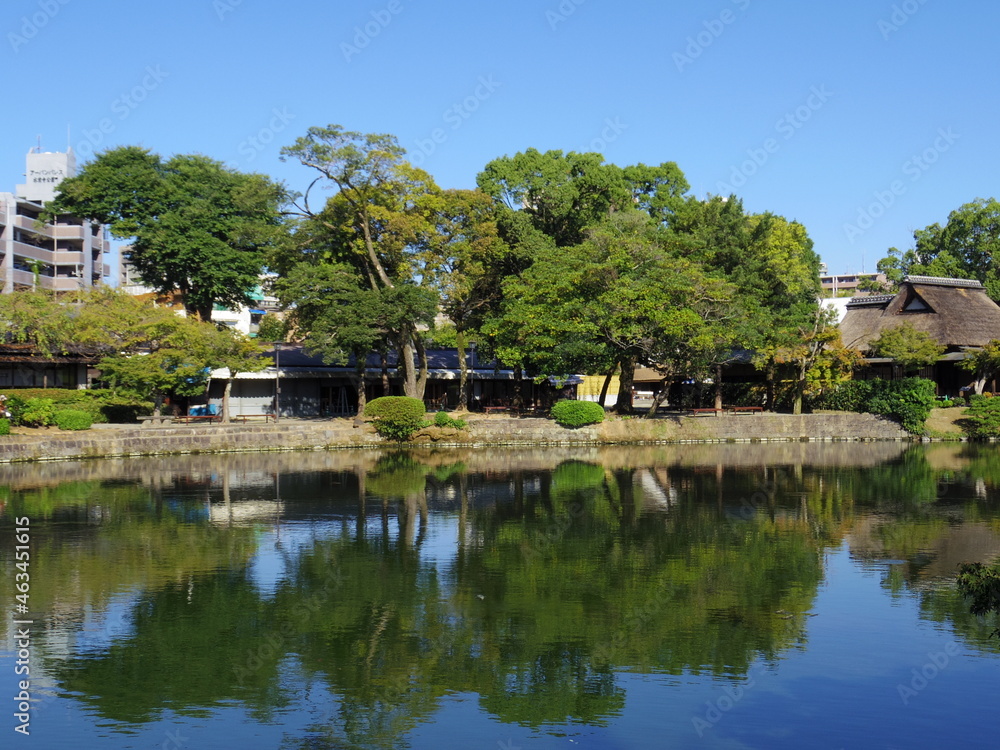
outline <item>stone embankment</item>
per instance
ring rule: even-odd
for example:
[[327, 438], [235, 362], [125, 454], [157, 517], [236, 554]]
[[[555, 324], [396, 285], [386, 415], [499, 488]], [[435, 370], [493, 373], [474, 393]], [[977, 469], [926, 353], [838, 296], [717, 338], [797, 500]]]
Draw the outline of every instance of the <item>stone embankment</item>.
[[[909, 436], [895, 422], [867, 414], [836, 413], [807, 415], [753, 414], [645, 419], [612, 419], [600, 425], [568, 430], [547, 419], [491, 417], [470, 419], [467, 431], [429, 431], [419, 439], [440, 445], [472, 447], [485, 446], [596, 445], [674, 443], [907, 440]], [[84, 432], [63, 432], [54, 428], [0, 438], [0, 463], [21, 461], [178, 454], [292, 450], [314, 450], [385, 446], [385, 442], [368, 426], [354, 428], [350, 420], [284, 420], [278, 425], [206, 425], [149, 427], [106, 425]]]

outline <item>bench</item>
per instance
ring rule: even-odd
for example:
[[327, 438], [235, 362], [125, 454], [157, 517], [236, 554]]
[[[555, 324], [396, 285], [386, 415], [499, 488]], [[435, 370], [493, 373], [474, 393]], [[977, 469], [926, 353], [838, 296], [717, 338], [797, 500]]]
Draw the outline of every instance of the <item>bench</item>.
[[274, 420], [274, 414], [261, 413], [263, 414], [247, 414], [231, 415], [230, 420], [234, 422], [239, 422], [246, 423], [249, 421], [254, 421], [262, 419], [266, 423]]
[[490, 414], [489, 413], [507, 412], [511, 411], [509, 406], [484, 406], [483, 409], [484, 413]]
[[221, 414], [217, 414], [215, 415], [183, 415], [174, 417], [175, 421], [182, 424], [221, 422]]
[[696, 416], [700, 414], [705, 414], [707, 413], [717, 415], [724, 412], [724, 409], [719, 409], [712, 407], [707, 408], [695, 408], [687, 409], [692, 416]]
[[174, 418], [172, 415], [141, 415], [139, 418], [141, 421], [142, 426], [147, 426], [153, 424], [164, 424], [168, 425], [171, 424]]
[[734, 413], [740, 413], [744, 412], [753, 413], [763, 413], [763, 406], [735, 406], [727, 408]]

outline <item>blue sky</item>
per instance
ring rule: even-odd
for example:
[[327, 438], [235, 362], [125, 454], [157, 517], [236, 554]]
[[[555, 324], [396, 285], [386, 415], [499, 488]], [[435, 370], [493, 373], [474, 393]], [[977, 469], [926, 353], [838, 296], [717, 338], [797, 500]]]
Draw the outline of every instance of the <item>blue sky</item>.
[[140, 144], [162, 154], [200, 152], [246, 171], [266, 173], [301, 191], [312, 178], [306, 168], [278, 160], [279, 150], [314, 125], [336, 123], [354, 131], [392, 133], [442, 187], [470, 187], [488, 160], [528, 148], [599, 151], [614, 164], [677, 162], [697, 195], [736, 192], [750, 211], [770, 211], [804, 223], [831, 272], [871, 270], [889, 246], [911, 247], [913, 230], [947, 219], [948, 212], [977, 197], [994, 197], [1000, 157], [995, 134], [1000, 104], [995, 79], [1000, 3], [923, 0], [809, 3], [802, 0], [724, 0], [614, 3], [609, 0], [516, 0], [500, 3], [400, 0], [348, 1], [177, 0], [167, 3], [123, 3], [106, 0], [7, 0], [1, 15], [8, 84], [0, 164], [4, 191], [23, 180], [24, 154], [41, 136], [43, 150], [65, 150], [68, 138], [80, 156], [121, 144]]

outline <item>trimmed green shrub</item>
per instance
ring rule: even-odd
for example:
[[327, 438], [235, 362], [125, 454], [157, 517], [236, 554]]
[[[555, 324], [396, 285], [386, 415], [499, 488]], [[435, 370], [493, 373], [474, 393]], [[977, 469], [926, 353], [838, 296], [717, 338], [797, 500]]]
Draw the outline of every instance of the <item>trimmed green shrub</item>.
[[422, 400], [410, 397], [389, 396], [374, 399], [365, 406], [364, 416], [373, 420], [373, 425], [378, 434], [388, 439], [400, 442], [407, 440], [418, 430], [428, 425], [424, 418], [426, 410]]
[[923, 434], [928, 416], [935, 403], [934, 382], [921, 378], [907, 378], [899, 380], [856, 380], [843, 383], [820, 397], [811, 400], [811, 408], [816, 409], [826, 409], [876, 414], [893, 419], [911, 434]]
[[0, 436], [5, 436], [10, 435], [11, 427], [11, 423], [9, 419], [5, 418], [0, 418]]
[[1000, 437], [1000, 398], [988, 398], [981, 396], [972, 396], [970, 400], [970, 407], [963, 412], [964, 420], [963, 429], [970, 437], [979, 438]]
[[605, 415], [604, 408], [596, 402], [590, 401], [563, 400], [554, 404], [551, 410], [551, 416], [561, 426], [571, 428], [603, 422]]
[[63, 409], [55, 412], [53, 418], [56, 425], [59, 429], [66, 430], [87, 430], [91, 428], [93, 421], [91, 415], [84, 411], [67, 409]]
[[435, 426], [445, 428], [466, 429], [467, 423], [465, 420], [452, 417], [443, 411], [439, 411], [435, 415], [433, 422]]
[[14, 425], [21, 425], [23, 413], [26, 407], [26, 400], [16, 395], [12, 395], [8, 393], [8, 397], [6, 403], [6, 409], [10, 415], [10, 422]]
[[54, 404], [54, 400], [50, 398], [28, 398], [24, 405], [24, 408], [20, 416], [20, 423], [26, 426], [38, 427], [52, 425], [55, 411]]

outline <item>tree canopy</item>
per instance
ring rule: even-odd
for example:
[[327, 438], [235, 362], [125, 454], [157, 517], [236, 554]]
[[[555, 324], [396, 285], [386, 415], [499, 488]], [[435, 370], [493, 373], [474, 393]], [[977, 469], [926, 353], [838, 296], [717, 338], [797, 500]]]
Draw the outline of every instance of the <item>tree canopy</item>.
[[[287, 270], [299, 263], [342, 263], [356, 269], [366, 287], [374, 291], [393, 292], [399, 301], [412, 295], [405, 289], [426, 286], [421, 256], [433, 231], [432, 207], [440, 192], [430, 175], [403, 160], [404, 151], [394, 136], [346, 131], [337, 124], [311, 128], [291, 146], [282, 149], [282, 159], [293, 159], [319, 172], [310, 187], [324, 180], [337, 191], [320, 209], [311, 206], [308, 189], [296, 206], [303, 221], [301, 239], [290, 256], [286, 255], [281, 263]], [[422, 397], [427, 377], [426, 358], [418, 328], [422, 321], [416, 313], [386, 331], [399, 351], [406, 395]]]
[[135, 145], [105, 151], [83, 167], [79, 174], [60, 183], [56, 199], [46, 205], [46, 217], [68, 213], [108, 225], [115, 238], [131, 240], [126, 256], [144, 283], [162, 293], [181, 292], [188, 313], [208, 321], [214, 305], [237, 306], [253, 304], [249, 293], [258, 285], [267, 252], [282, 242], [284, 233], [279, 209], [285, 198], [284, 188], [263, 175], [240, 173], [211, 158], [195, 154], [180, 154], [167, 159]]
[[935, 223], [914, 232], [914, 248], [903, 251], [893, 247], [889, 249], [886, 257], [878, 261], [878, 270], [887, 276], [890, 285], [882, 291], [893, 291], [904, 276], [913, 275], [976, 279], [983, 283], [991, 299], [1000, 302], [1000, 202], [993, 198], [978, 198], [951, 211], [945, 226]]
[[934, 364], [945, 351], [945, 347], [937, 342], [930, 334], [915, 329], [912, 324], [907, 322], [885, 330], [869, 344], [873, 356], [890, 358], [907, 373], [913, 373], [921, 368]]

